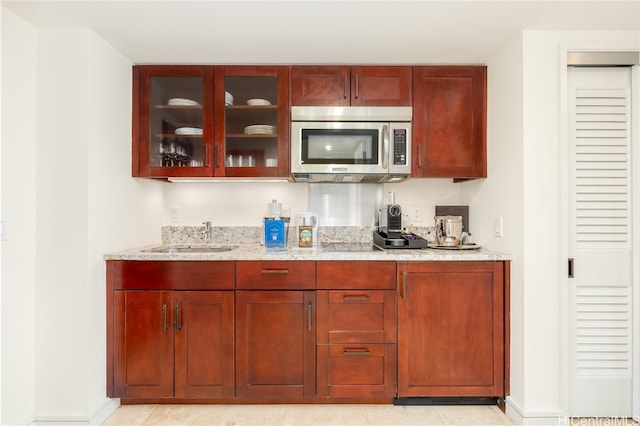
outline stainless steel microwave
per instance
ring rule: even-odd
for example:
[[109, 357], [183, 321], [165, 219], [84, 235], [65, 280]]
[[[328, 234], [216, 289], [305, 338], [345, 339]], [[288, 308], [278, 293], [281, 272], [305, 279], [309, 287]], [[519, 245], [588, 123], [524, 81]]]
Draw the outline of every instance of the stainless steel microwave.
[[405, 180], [411, 173], [411, 129], [412, 107], [298, 107], [294, 106], [291, 110], [291, 170], [294, 180], [310, 182], [334, 182], [357, 183], [390, 182]]

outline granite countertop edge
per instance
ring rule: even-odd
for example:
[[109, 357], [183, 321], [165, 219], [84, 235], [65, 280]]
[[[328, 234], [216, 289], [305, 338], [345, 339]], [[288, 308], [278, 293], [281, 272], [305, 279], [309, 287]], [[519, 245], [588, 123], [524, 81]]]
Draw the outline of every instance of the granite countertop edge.
[[141, 261], [235, 261], [266, 260], [289, 261], [346, 260], [381, 261], [508, 261], [512, 259], [510, 255], [483, 248], [468, 250], [416, 249], [392, 249], [362, 252], [345, 252], [325, 251], [321, 247], [305, 248], [300, 248], [296, 246], [283, 248], [267, 248], [259, 243], [238, 243], [232, 245], [237, 247], [229, 251], [217, 252], [177, 253], [155, 252], [151, 251], [167, 246], [159, 244], [131, 249], [110, 253], [104, 255], [104, 261], [120, 260]]

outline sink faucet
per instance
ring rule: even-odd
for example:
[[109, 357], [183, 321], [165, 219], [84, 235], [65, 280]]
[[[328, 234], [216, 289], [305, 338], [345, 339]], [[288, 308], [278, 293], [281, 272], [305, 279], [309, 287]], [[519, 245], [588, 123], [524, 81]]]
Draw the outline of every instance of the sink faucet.
[[203, 231], [204, 241], [205, 239], [205, 244], [210, 244], [212, 240], [212, 232], [211, 221], [202, 222], [204, 226], [205, 224], [205, 230]]

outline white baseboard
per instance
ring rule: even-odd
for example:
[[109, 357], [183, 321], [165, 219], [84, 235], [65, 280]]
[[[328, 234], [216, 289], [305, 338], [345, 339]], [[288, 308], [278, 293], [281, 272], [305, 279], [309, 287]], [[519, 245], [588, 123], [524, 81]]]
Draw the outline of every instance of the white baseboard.
[[525, 411], [519, 404], [510, 397], [506, 397], [506, 414], [516, 425], [531, 426], [566, 426], [565, 418], [560, 410], [556, 410], [540, 412]]
[[34, 425], [101, 425], [120, 405], [120, 399], [107, 399], [104, 405], [98, 408], [94, 413], [87, 416], [38, 416], [29, 424]]

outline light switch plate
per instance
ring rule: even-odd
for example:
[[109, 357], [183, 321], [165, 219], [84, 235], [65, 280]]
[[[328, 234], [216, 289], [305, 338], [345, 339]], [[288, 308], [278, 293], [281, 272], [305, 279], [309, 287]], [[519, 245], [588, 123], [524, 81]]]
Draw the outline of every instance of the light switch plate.
[[171, 223], [176, 223], [180, 221], [180, 208], [176, 206], [173, 206], [169, 208], [169, 219]]
[[494, 237], [502, 238], [503, 236], [503, 218], [501, 217], [497, 217], [499, 218], [494, 218]]

